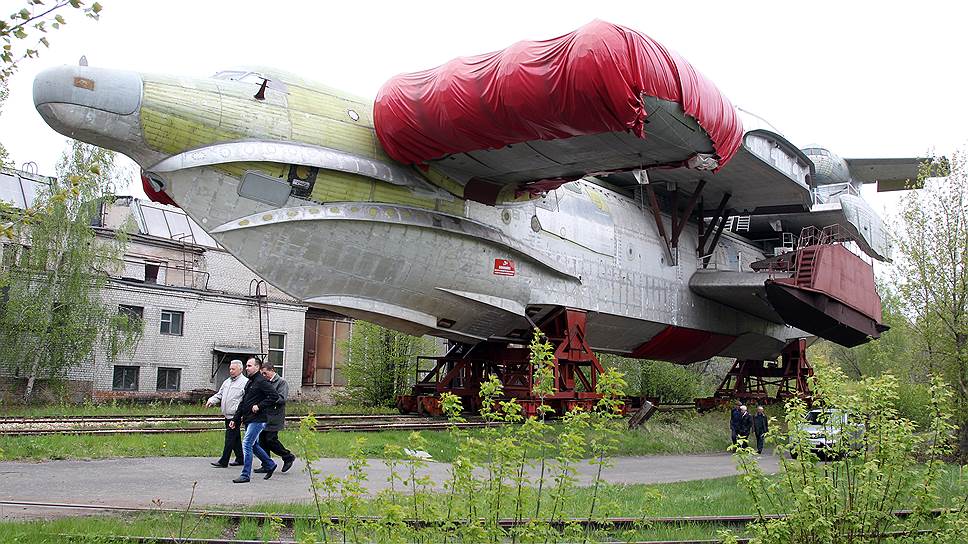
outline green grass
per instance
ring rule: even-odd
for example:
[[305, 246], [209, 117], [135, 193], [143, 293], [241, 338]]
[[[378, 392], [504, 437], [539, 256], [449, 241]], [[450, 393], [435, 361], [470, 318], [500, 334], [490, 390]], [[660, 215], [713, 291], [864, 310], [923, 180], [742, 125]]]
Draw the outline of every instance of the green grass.
[[[167, 515], [150, 514], [146, 515], [126, 515], [115, 517], [100, 516], [96, 517], [80, 517], [64, 518], [48, 521], [0, 523], [0, 538], [2, 542], [22, 544], [48, 544], [53, 542], [80, 543], [107, 542], [103, 537], [108, 535], [141, 536], [148, 535], [175, 538], [179, 536], [180, 520]], [[225, 520], [190, 518], [185, 520], [184, 537], [191, 531], [194, 538], [219, 538], [228, 524]]]
[[[677, 483], [647, 485], [610, 485], [599, 491], [600, 516], [637, 517], [707, 516], [752, 514], [749, 499], [737, 476]], [[50, 521], [0, 523], [0, 541], [29, 544], [47, 542], [93, 542], [106, 535], [146, 535], [176, 537], [183, 518], [177, 514], [165, 515], [151, 514], [102, 517], [66, 518]], [[728, 529], [742, 536], [746, 528], [737, 525], [693, 524], [676, 525], [656, 524], [622, 534], [613, 534], [610, 538], [642, 540], [680, 540], [717, 538], [719, 530]], [[186, 517], [182, 536], [200, 538], [224, 536], [228, 522], [209, 518], [202, 520], [197, 529], [192, 529], [199, 518]], [[563, 517], [587, 517], [592, 489], [580, 488], [571, 491], [563, 508]], [[247, 511], [292, 514], [299, 516], [314, 516], [316, 511], [311, 504], [263, 503], [247, 507]], [[278, 529], [247, 520], [233, 532], [236, 539], [269, 540], [280, 538]], [[946, 498], [957, 499], [964, 490], [955, 487], [959, 475], [957, 467], [949, 467], [944, 487]], [[431, 511], [444, 512], [447, 497], [444, 493], [421, 495], [422, 504], [430, 505]], [[363, 500], [360, 515], [374, 515], [380, 513], [375, 500]], [[535, 504], [534, 489], [525, 491], [525, 512], [533, 512]], [[324, 515], [340, 514], [339, 504], [324, 501]], [[295, 539], [311, 528], [307, 522], [298, 522], [295, 531]], [[88, 535], [87, 539], [68, 539], [55, 536], [61, 534]], [[513, 517], [510, 499], [506, 504], [502, 516]], [[459, 512], [465, 507], [461, 502], [456, 505]], [[506, 496], [513, 497], [513, 492], [509, 489]], [[544, 516], [549, 505], [545, 502]], [[546, 488], [545, 501], [549, 500]]]
[[[714, 515], [747, 512], [735, 510], [743, 503], [743, 494], [738, 488], [736, 478], [721, 478], [684, 484], [638, 485], [609, 486], [599, 493], [612, 499], [605, 500], [603, 515], [622, 516]], [[97, 536], [126, 535], [178, 536], [182, 518], [178, 514], [166, 515], [151, 514], [147, 515], [123, 515], [116, 517], [84, 517], [32, 522], [0, 523], [0, 534], [6, 535], [2, 541], [29, 544], [44, 542], [94, 542]], [[707, 525], [693, 525], [679, 526], [658, 525], [651, 528], [638, 530], [631, 534], [637, 539], [708, 539], [727, 526]], [[182, 535], [196, 538], [219, 537], [228, 525], [226, 521], [208, 518], [201, 522], [198, 529], [191, 531], [198, 518], [188, 517], [184, 524], [186, 528]], [[240, 525], [233, 538], [257, 540], [278, 538], [278, 532], [248, 519]], [[579, 517], [586, 515], [591, 493], [590, 489], [582, 488], [574, 490], [564, 508], [564, 517]], [[315, 512], [310, 504], [266, 504], [253, 505], [246, 510], [312, 516]], [[446, 498], [443, 493], [421, 497], [442, 507]], [[366, 515], [378, 513], [374, 501], [365, 501], [363, 507]], [[534, 511], [534, 492], [526, 493], [526, 510]], [[88, 535], [89, 539], [63, 539], [54, 536], [59, 534]], [[296, 525], [296, 539], [309, 528], [305, 522]], [[337, 504], [331, 503], [325, 506], [328, 514], [338, 512]], [[721, 495], [721, 501], [707, 500], [713, 494]], [[653, 495], [660, 492], [663, 498], [656, 502]], [[506, 517], [513, 517], [513, 512], [507, 510]]]
[[[99, 459], [125, 457], [178, 456], [200, 457], [220, 455], [224, 431], [214, 431], [195, 434], [173, 433], [111, 436], [81, 435], [0, 436], [0, 459], [7, 460]], [[725, 451], [729, 443], [726, 426], [719, 414], [698, 415], [686, 413], [657, 415], [642, 428], [620, 433], [617, 455], [637, 455], [699, 453]], [[335, 458], [348, 457], [358, 437], [364, 437], [367, 441], [363, 452], [370, 457], [381, 457], [386, 444], [407, 445], [410, 431], [382, 431], [368, 433], [348, 432], [326, 432], [318, 434], [319, 445], [322, 456]], [[427, 450], [436, 461], [451, 461], [456, 454], [457, 444], [451, 433], [443, 431], [426, 431], [422, 433], [428, 440]], [[291, 431], [283, 431], [280, 436], [283, 442], [291, 441]], [[479, 435], [478, 431], [472, 430], [471, 435]]]

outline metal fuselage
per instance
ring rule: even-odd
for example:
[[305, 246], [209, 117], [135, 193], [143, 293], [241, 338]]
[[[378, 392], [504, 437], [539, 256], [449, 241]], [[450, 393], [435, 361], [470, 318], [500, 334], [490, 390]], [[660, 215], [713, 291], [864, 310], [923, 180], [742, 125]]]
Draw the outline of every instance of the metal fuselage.
[[[124, 153], [140, 164], [154, 182], [232, 254], [275, 286], [309, 304], [409, 332], [472, 342], [495, 338], [521, 338], [534, 322], [561, 306], [587, 310], [588, 341], [597, 350], [629, 354], [671, 325], [737, 338], [719, 354], [744, 359], [774, 359], [785, 344], [806, 333], [747, 314], [692, 293], [688, 280], [697, 271], [697, 224], [688, 225], [680, 238], [677, 265], [667, 265], [653, 216], [641, 204], [597, 183], [582, 180], [564, 185], [539, 200], [509, 201], [492, 207], [462, 199], [460, 187], [444, 176], [422, 173], [386, 158], [374, 134], [369, 103], [290, 76], [268, 74], [270, 85], [239, 72], [230, 79], [191, 79], [76, 67], [60, 67], [43, 72], [35, 81], [34, 98], [38, 111], [53, 128], [68, 136]], [[727, 234], [715, 250], [711, 267], [740, 271], [764, 256], [758, 248]]]

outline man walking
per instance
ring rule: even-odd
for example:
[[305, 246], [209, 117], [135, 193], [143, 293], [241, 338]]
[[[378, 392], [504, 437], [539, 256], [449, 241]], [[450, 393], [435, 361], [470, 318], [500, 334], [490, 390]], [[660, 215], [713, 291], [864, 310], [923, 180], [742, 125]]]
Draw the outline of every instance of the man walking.
[[232, 481], [236, 483], [246, 483], [250, 481], [252, 466], [252, 458], [253, 452], [261, 460], [266, 469], [264, 479], [269, 479], [277, 467], [258, 443], [258, 439], [266, 424], [267, 419], [266, 410], [279, 401], [279, 396], [273, 387], [261, 374], [261, 362], [254, 358], [249, 358], [246, 363], [245, 370], [249, 380], [245, 387], [244, 394], [230, 427], [239, 428], [245, 422], [246, 428], [242, 443], [244, 458], [243, 468], [240, 476]]
[[756, 415], [753, 418], [753, 430], [756, 437], [756, 443], [757, 453], [761, 455], [764, 445], [764, 436], [768, 430], [768, 419], [765, 415], [764, 408], [763, 406], [758, 406]]
[[[279, 442], [278, 434], [285, 426], [285, 416], [286, 402], [288, 395], [288, 386], [286, 380], [276, 373], [272, 361], [267, 361], [262, 363], [262, 374], [274, 388], [280, 398], [278, 402], [267, 410], [267, 425], [259, 437], [260, 445], [270, 458], [272, 453], [280, 455], [283, 461], [282, 472], [287, 472], [292, 466], [295, 456]], [[267, 473], [267, 467], [263, 466], [253, 472], [260, 473]]]
[[735, 445], [737, 441], [737, 430], [742, 414], [741, 409], [742, 404], [738, 399], [735, 405], [731, 411], [730, 416], [731, 443]]
[[243, 466], [243, 454], [240, 430], [236, 427], [230, 428], [230, 424], [236, 413], [243, 396], [244, 389], [249, 379], [242, 375], [242, 360], [235, 359], [230, 362], [229, 369], [229, 378], [224, 380], [218, 392], [207, 400], [206, 406], [210, 407], [220, 403], [222, 413], [225, 420], [225, 436], [223, 449], [221, 457], [215, 462], [210, 463], [213, 467], [226, 468], [229, 464], [231, 454], [235, 452], [235, 462], [231, 463], [232, 466]]
[[742, 447], [749, 447], [749, 438], [753, 424], [752, 416], [748, 412], [746, 405], [741, 405], [740, 408], [741, 416], [736, 428], [737, 440]]

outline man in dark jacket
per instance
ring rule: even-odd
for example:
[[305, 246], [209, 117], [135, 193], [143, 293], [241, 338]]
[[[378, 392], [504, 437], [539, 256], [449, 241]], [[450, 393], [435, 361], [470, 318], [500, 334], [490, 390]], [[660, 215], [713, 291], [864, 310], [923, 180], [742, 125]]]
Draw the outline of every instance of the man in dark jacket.
[[731, 411], [730, 418], [731, 442], [732, 444], [736, 444], [737, 438], [737, 429], [742, 416], [741, 408], [742, 404], [741, 402], [737, 400], [735, 405]]
[[[285, 426], [285, 406], [288, 395], [288, 386], [286, 380], [276, 373], [272, 361], [265, 361], [262, 365], [262, 374], [273, 386], [280, 398], [278, 402], [267, 410], [267, 425], [260, 435], [259, 440], [261, 447], [271, 457], [272, 452], [280, 455], [283, 461], [282, 472], [287, 472], [292, 466], [295, 456], [279, 442], [278, 434]], [[253, 472], [260, 473], [268, 473], [267, 468], [263, 466]]]
[[740, 405], [741, 416], [736, 429], [737, 439], [743, 447], [749, 447], [749, 436], [751, 432], [753, 424], [753, 420], [745, 405]]
[[753, 430], [756, 437], [757, 454], [761, 454], [764, 446], [764, 436], [768, 430], [768, 419], [765, 415], [764, 408], [763, 406], [757, 406], [757, 412], [753, 418]]
[[243, 396], [230, 427], [238, 428], [245, 422], [246, 428], [242, 443], [244, 456], [242, 473], [239, 478], [234, 479], [233, 483], [245, 483], [250, 481], [252, 466], [252, 458], [253, 452], [261, 460], [266, 469], [264, 478], [269, 480], [277, 466], [266, 453], [258, 443], [258, 438], [266, 425], [267, 419], [266, 412], [268, 408], [276, 404], [279, 400], [279, 396], [275, 389], [261, 374], [261, 361], [251, 357], [246, 363], [246, 370], [249, 380], [245, 387]]

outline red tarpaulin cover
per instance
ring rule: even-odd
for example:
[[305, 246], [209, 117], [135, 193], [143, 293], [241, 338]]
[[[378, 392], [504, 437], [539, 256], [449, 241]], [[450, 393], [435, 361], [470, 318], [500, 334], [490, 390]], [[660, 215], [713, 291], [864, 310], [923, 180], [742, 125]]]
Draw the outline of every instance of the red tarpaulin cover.
[[523, 41], [501, 51], [472, 57], [458, 58], [434, 69], [396, 76], [382, 86], [373, 108], [376, 133], [385, 151], [398, 162], [418, 164], [456, 153], [501, 148], [505, 145], [535, 140], [552, 140], [606, 132], [629, 131], [641, 138], [647, 138], [642, 94], [681, 104], [686, 114], [696, 119], [712, 141], [721, 166], [728, 162], [741, 144], [743, 129], [736, 111], [715, 86], [678, 55], [641, 33], [624, 27], [596, 20], [569, 34], [546, 41]]

